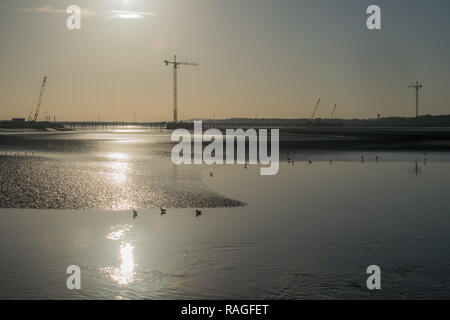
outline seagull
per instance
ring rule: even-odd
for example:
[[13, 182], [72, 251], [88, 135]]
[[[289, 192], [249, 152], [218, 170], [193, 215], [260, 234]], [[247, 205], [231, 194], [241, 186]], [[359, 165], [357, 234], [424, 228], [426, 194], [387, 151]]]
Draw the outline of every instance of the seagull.
[[196, 217], [198, 217], [202, 215], [202, 211], [198, 209], [195, 210], [196, 214]]
[[133, 219], [134, 219], [138, 216], [138, 212], [134, 209], [133, 210]]
[[161, 216], [167, 213], [166, 211], [167, 210], [161, 207], [160, 210], [161, 210], [160, 214]]

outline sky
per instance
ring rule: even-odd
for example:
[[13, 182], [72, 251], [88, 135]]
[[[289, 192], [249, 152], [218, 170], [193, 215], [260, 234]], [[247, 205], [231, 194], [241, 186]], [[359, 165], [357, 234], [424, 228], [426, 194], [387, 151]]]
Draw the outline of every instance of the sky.
[[[135, 115], [137, 121], [164, 121], [173, 119], [172, 69], [162, 62], [175, 54], [184, 61], [195, 62], [200, 66], [181, 66], [178, 73], [179, 87], [179, 119], [247, 117], [309, 118], [319, 96], [321, 101], [316, 117], [329, 118], [333, 105], [337, 104], [336, 118], [373, 118], [377, 116], [415, 116], [415, 93], [406, 87], [417, 80], [425, 85], [420, 94], [422, 114], [450, 114], [450, 1], [446, 0], [303, 0], [12, 0], [1, 0], [0, 5], [0, 120], [26, 116], [35, 107], [43, 75], [49, 76], [40, 118], [46, 113], [58, 120], [132, 121]], [[370, 30], [366, 27], [367, 7], [373, 4], [379, 5], [382, 13], [382, 30]], [[69, 15], [64, 11], [71, 5], [82, 7], [81, 30], [68, 30], [65, 24]]]

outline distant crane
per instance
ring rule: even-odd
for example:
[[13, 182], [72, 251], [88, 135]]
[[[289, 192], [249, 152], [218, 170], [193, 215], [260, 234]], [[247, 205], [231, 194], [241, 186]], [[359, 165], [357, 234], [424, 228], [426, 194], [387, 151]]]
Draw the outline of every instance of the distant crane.
[[337, 106], [337, 104], [335, 104], [333, 108], [330, 120], [333, 120]]
[[179, 65], [184, 65], [197, 66], [199, 65], [195, 63], [181, 62], [177, 61], [177, 57], [175, 54], [173, 61], [170, 61], [166, 60], [163, 62], [167, 65], [172, 64], [173, 66], [173, 80], [174, 100], [174, 110], [173, 112], [174, 122], [178, 122], [177, 105], [177, 70]]
[[42, 103], [43, 97], [44, 92], [47, 81], [47, 76], [44, 76], [42, 83], [38, 100], [34, 115], [32, 118], [32, 111], [34, 110], [31, 110], [28, 118], [28, 121], [33, 122], [37, 122], [38, 116], [39, 116], [40, 108]]
[[320, 98], [319, 98], [316, 104], [312, 114], [310, 120], [313, 120], [315, 116], [319, 106], [320, 102]]
[[420, 85], [418, 81], [415, 82], [417, 83], [408, 87], [409, 88], [414, 88], [416, 93], [416, 118], [420, 117], [419, 116], [419, 90], [423, 87], [421, 83]]

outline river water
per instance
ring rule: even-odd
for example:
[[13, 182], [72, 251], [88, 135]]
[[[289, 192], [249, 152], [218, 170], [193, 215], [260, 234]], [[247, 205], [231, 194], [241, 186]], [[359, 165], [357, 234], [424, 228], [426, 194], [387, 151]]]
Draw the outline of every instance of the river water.
[[[301, 299], [330, 298], [397, 299], [448, 298], [450, 291], [450, 199], [447, 188], [450, 183], [450, 154], [437, 152], [326, 151], [280, 150], [280, 172], [274, 176], [261, 176], [259, 166], [228, 165], [220, 166], [174, 166], [170, 159], [169, 134], [144, 132], [69, 132], [65, 133], [17, 133], [0, 135], [0, 298], [55, 299]], [[371, 291], [366, 288], [366, 268], [377, 264], [381, 269], [381, 290]], [[66, 286], [68, 265], [79, 265], [82, 275], [81, 290], [68, 290]], [[167, 208], [167, 214], [161, 216], [159, 207]], [[133, 219], [132, 208], [138, 210], [138, 217]], [[202, 215], [196, 216], [195, 209], [202, 209]]]

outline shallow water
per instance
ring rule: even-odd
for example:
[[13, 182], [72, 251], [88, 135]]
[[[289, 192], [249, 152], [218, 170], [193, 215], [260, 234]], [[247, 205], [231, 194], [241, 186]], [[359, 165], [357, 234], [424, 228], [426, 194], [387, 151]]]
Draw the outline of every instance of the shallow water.
[[0, 187], [0, 204], [2, 208], [76, 209], [101, 209], [122, 210], [134, 208], [165, 207], [212, 207], [237, 206], [243, 204], [213, 193], [204, 186], [199, 177], [199, 168], [188, 166], [178, 167], [170, 162], [170, 153], [169, 136], [165, 134], [123, 133], [54, 133], [52, 134], [26, 134], [14, 136], [8, 135], [0, 136]]
[[[146, 202], [127, 189], [119, 193], [124, 209], [110, 205], [111, 198], [92, 198], [93, 207], [81, 210], [75, 205], [70, 209], [0, 209], [0, 298], [16, 298], [173, 299], [220, 298], [241, 299], [379, 298], [448, 298], [450, 291], [450, 216], [448, 212], [450, 201], [446, 187], [450, 181], [450, 155], [446, 153], [316, 152], [290, 151], [289, 159], [284, 150], [279, 174], [275, 176], [259, 176], [259, 166], [228, 166], [173, 168], [163, 136], [138, 134], [103, 134], [71, 133], [58, 138], [54, 135], [35, 136], [20, 150], [15, 142], [14, 152], [23, 152], [21, 156], [6, 154], [0, 158], [4, 172], [28, 171], [21, 165], [28, 161], [45, 162], [46, 172], [58, 185], [65, 182], [72, 186], [77, 177], [93, 176], [94, 185], [98, 185], [115, 195], [114, 186], [130, 179], [142, 189], [142, 184], [155, 188], [157, 196], [146, 196]], [[366, 268], [374, 263], [382, 269], [382, 290], [374, 292], [366, 289]], [[82, 290], [69, 291], [66, 287], [66, 267], [77, 264], [82, 270]], [[68, 180], [51, 171], [65, 173], [59, 161], [65, 164], [73, 174]], [[110, 162], [131, 163], [132, 169], [123, 171], [121, 167], [107, 167]], [[111, 175], [109, 182], [99, 182], [94, 178], [103, 170]], [[166, 215], [161, 216], [158, 207], [160, 196], [169, 208]], [[94, 188], [71, 200], [76, 203], [97, 192]], [[133, 221], [130, 207], [139, 204], [139, 217]], [[188, 196], [167, 192], [175, 186], [193, 196]], [[11, 152], [12, 147], [2, 139], [0, 152]], [[195, 217], [194, 207], [205, 206], [201, 216]], [[109, 153], [121, 153], [129, 157], [108, 158]], [[160, 177], [140, 180], [141, 174]], [[114, 173], [122, 174], [121, 179], [113, 180]], [[171, 170], [183, 175], [178, 180]], [[75, 151], [71, 151], [68, 141], [72, 141]], [[241, 202], [248, 205], [226, 207]], [[7, 190], [13, 197], [20, 194]], [[150, 173], [139, 168], [143, 164]], [[88, 177], [85, 185], [93, 184]], [[129, 177], [132, 172], [138, 177]]]

